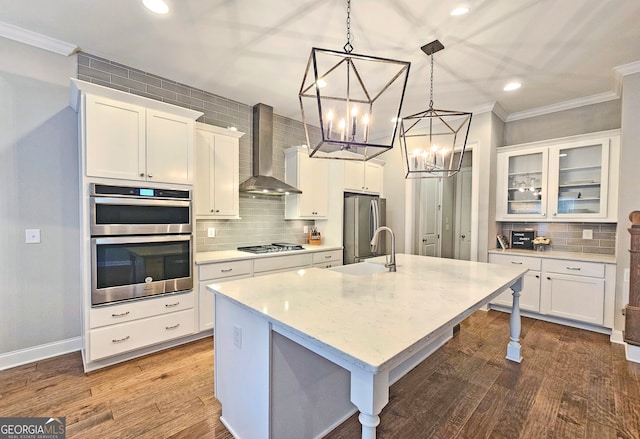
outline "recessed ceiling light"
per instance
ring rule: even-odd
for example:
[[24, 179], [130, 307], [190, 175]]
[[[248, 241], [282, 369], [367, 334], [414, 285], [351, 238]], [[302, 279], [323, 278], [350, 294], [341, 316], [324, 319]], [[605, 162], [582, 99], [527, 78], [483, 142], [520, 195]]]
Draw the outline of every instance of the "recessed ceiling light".
[[450, 14], [453, 16], [456, 16], [463, 15], [469, 12], [470, 9], [467, 7], [458, 7], [453, 10], [452, 10]]
[[143, 0], [143, 3], [145, 7], [151, 11], [158, 14], [164, 14], [168, 13], [169, 9], [168, 5], [166, 4], [164, 0]]
[[520, 88], [523, 85], [519, 82], [511, 82], [506, 85], [505, 85], [503, 90], [506, 91], [512, 91]]

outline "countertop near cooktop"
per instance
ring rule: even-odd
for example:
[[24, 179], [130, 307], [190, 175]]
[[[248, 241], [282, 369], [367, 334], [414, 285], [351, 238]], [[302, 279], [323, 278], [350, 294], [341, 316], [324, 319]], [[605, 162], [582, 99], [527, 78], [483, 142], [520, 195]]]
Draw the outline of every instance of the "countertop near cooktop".
[[551, 259], [561, 259], [581, 261], [592, 262], [597, 262], [611, 264], [616, 264], [616, 259], [615, 255], [600, 254], [592, 253], [584, 253], [560, 251], [548, 250], [544, 251], [513, 249], [502, 250], [502, 249], [489, 250], [489, 254], [499, 254], [536, 257]]
[[327, 245], [310, 245], [304, 244], [304, 250], [283, 251], [257, 254], [235, 250], [230, 250], [207, 252], [196, 252], [195, 257], [195, 265], [234, 260], [250, 260], [260, 258], [272, 257], [299, 254], [336, 250], [342, 250], [343, 246]]

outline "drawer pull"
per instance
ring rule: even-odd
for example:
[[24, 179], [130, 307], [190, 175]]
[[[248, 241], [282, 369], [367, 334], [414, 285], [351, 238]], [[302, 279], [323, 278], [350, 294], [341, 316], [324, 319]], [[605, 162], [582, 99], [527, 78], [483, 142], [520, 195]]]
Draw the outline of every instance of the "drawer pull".
[[523, 264], [523, 262], [513, 261], [511, 261], [512, 264], [521, 265]]
[[124, 342], [130, 339], [130, 336], [126, 336], [126, 337], [119, 339], [112, 339], [112, 343], [119, 343]]
[[569, 270], [575, 271], [579, 271], [582, 269], [579, 267], [571, 267], [567, 266], [566, 269]]
[[177, 328], [181, 325], [180, 324], [181, 323], [176, 324], [172, 326], [166, 326], [165, 329], [168, 330], [172, 330]]
[[332, 257], [329, 255], [323, 257], [326, 259], [330, 259]]
[[123, 317], [128, 315], [131, 313], [128, 311], [121, 313], [118, 314], [114, 313], [113, 312], [112, 317], [116, 318], [119, 317]]
[[165, 304], [165, 307], [169, 308], [177, 306], [181, 303], [179, 301], [174, 303], [169, 304]]
[[227, 273], [232, 271], [234, 269], [230, 268], [228, 269], [221, 269], [222, 274], [223, 273]]
[[538, 275], [534, 276], [539, 279], [541, 277]]

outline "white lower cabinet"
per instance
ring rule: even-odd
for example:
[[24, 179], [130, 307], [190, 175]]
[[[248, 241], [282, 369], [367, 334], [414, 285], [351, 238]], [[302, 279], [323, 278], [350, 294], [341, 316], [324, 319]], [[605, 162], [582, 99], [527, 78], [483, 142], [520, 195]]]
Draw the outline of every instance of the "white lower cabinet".
[[322, 268], [329, 268], [343, 265], [343, 250], [332, 250], [330, 251], [317, 252], [312, 254], [312, 259], [313, 267]]
[[270, 274], [304, 268], [312, 267], [312, 253], [305, 253], [301, 254], [279, 256], [262, 258], [258, 258], [254, 260], [254, 276]]
[[[552, 258], [491, 253], [488, 262], [506, 265], [518, 265], [529, 268], [529, 272], [525, 275], [520, 300], [520, 309], [544, 316], [551, 316], [564, 320], [611, 328], [613, 328], [615, 291], [615, 265], [598, 262], [591, 262]], [[505, 307], [512, 307], [512, 291], [508, 289], [495, 299], [491, 304]]]
[[100, 327], [89, 331], [89, 353], [90, 361], [94, 361], [145, 347], [192, 334], [194, 333], [195, 325], [194, 310], [190, 309], [177, 311], [122, 323]]
[[605, 269], [604, 264], [562, 260], [543, 260], [544, 276], [541, 291], [541, 313], [599, 325], [604, 325], [605, 315]]
[[206, 286], [209, 284], [251, 277], [253, 272], [253, 260], [243, 260], [239, 261], [230, 261], [198, 265], [198, 286], [199, 304], [198, 308], [199, 314], [199, 331], [203, 331], [214, 328], [215, 323], [214, 318], [215, 314], [214, 310], [215, 304], [213, 292], [207, 290]]

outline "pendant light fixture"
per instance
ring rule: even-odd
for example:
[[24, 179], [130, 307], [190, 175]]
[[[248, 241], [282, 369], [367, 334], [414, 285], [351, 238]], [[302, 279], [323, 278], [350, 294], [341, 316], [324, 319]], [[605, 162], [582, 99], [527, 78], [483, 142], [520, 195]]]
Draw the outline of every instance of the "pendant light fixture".
[[420, 48], [430, 57], [431, 72], [430, 79], [430, 95], [429, 108], [424, 111], [402, 118], [400, 125], [400, 141], [405, 161], [406, 178], [417, 178], [448, 177], [454, 175], [460, 170], [472, 116], [470, 112], [443, 110], [433, 108], [433, 54], [445, 48], [440, 41], [436, 40]]
[[302, 118], [310, 156], [348, 160], [368, 160], [392, 148], [395, 137], [410, 66], [410, 62], [353, 54], [351, 27], [351, 1], [347, 0], [347, 40], [342, 52], [324, 49], [312, 48], [299, 93]]

